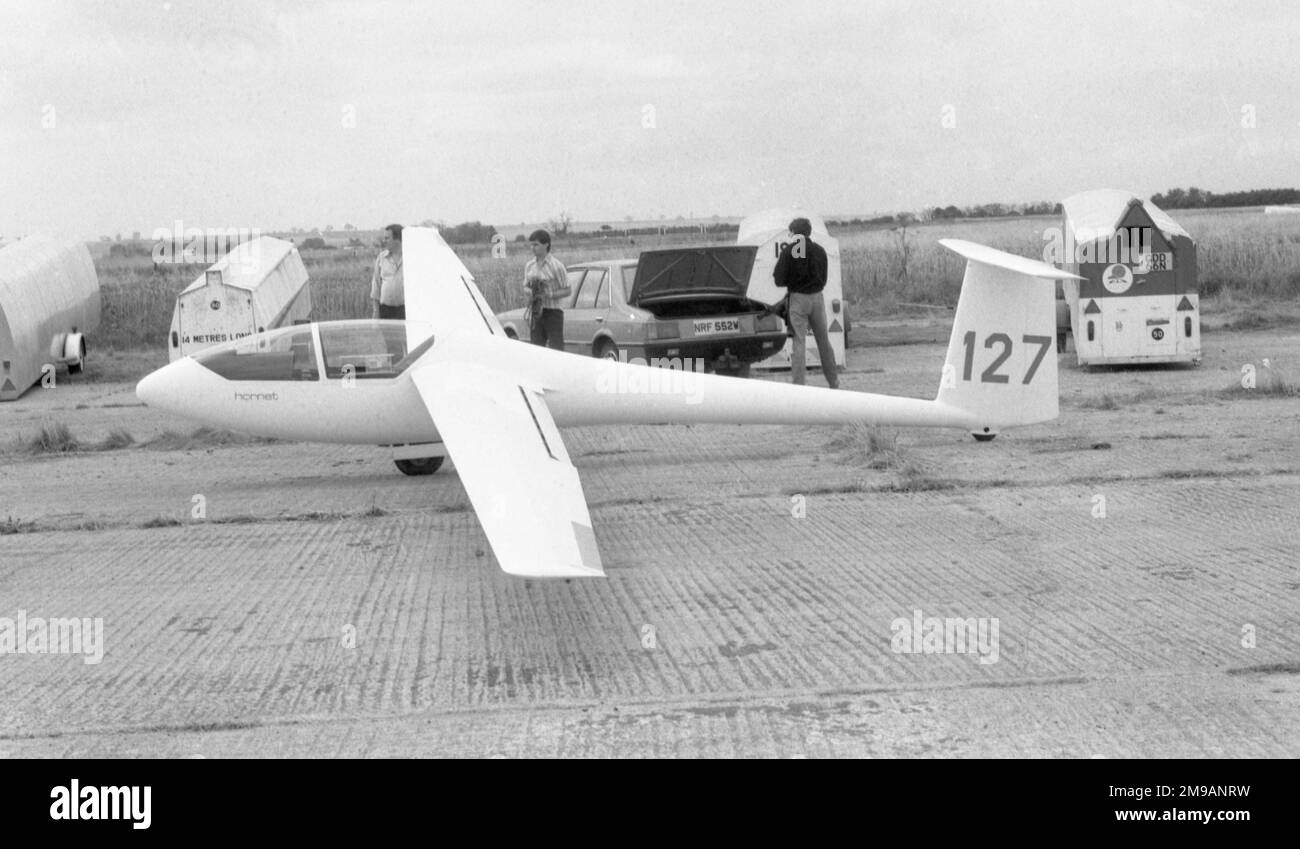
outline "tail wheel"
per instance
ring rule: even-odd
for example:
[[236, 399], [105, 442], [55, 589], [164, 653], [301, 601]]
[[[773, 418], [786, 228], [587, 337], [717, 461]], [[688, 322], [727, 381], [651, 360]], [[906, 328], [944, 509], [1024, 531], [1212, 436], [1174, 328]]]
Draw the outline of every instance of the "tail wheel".
[[87, 350], [84, 339], [80, 342], [79, 349], [79, 355], [77, 361], [68, 363], [68, 368], [69, 374], [77, 374], [82, 372], [84, 368]]
[[406, 475], [411, 476], [431, 475], [438, 471], [444, 461], [444, 457], [428, 457], [424, 458], [400, 459], [393, 461], [400, 472]]
[[618, 346], [610, 340], [603, 340], [597, 348], [596, 356], [602, 359], [606, 359], [616, 361], [620, 359]]

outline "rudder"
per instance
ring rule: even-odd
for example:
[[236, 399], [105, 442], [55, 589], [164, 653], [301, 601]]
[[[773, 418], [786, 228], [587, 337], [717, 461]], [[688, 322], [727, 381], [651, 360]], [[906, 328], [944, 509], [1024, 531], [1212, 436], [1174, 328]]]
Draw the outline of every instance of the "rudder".
[[1054, 280], [1076, 276], [1044, 263], [962, 240], [944, 239], [939, 243], [968, 260], [936, 401], [969, 414], [976, 439], [990, 439], [1002, 428], [1054, 420], [1059, 412], [1059, 391], [1055, 334]]

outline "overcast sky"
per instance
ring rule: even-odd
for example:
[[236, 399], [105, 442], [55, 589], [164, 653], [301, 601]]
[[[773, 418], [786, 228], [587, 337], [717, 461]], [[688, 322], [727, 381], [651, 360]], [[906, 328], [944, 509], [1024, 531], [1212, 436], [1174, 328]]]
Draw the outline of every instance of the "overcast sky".
[[0, 237], [50, 229], [86, 237], [171, 226], [279, 228], [475, 219], [498, 224], [545, 220], [564, 210], [581, 220], [740, 214], [795, 203], [829, 214], [911, 210], [938, 205], [1055, 200], [1087, 188], [1118, 187], [1144, 194], [1192, 184], [1213, 191], [1300, 185], [1300, 5], [1292, 2], [903, 2], [597, 2], [319, 3], [225, 0], [118, 3], [0, 2]]

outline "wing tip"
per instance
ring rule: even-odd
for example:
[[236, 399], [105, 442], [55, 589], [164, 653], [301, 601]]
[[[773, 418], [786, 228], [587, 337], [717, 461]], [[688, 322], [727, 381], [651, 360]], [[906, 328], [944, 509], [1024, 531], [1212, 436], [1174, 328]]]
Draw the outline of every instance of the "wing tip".
[[520, 568], [511, 568], [503, 563], [501, 568], [508, 574], [529, 578], [567, 578], [606, 577], [593, 530], [590, 525], [574, 521], [571, 524], [574, 541], [577, 545], [578, 562], [557, 562], [543, 563], [535, 561], [524, 565]]
[[502, 571], [512, 576], [529, 579], [561, 579], [584, 578], [602, 578], [607, 577], [602, 568], [593, 569], [578, 565], [569, 564], [548, 566], [541, 568], [526, 566], [522, 568], [509, 568], [502, 564]]

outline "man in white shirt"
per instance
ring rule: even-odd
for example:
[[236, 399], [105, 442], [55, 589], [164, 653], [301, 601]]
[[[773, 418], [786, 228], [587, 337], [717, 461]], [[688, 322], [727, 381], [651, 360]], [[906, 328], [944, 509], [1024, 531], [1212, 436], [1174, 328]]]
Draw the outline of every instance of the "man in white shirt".
[[384, 231], [385, 239], [383, 248], [376, 259], [372, 276], [370, 299], [372, 303], [372, 317], [378, 319], [405, 319], [403, 271], [402, 270], [402, 224], [387, 225]]

